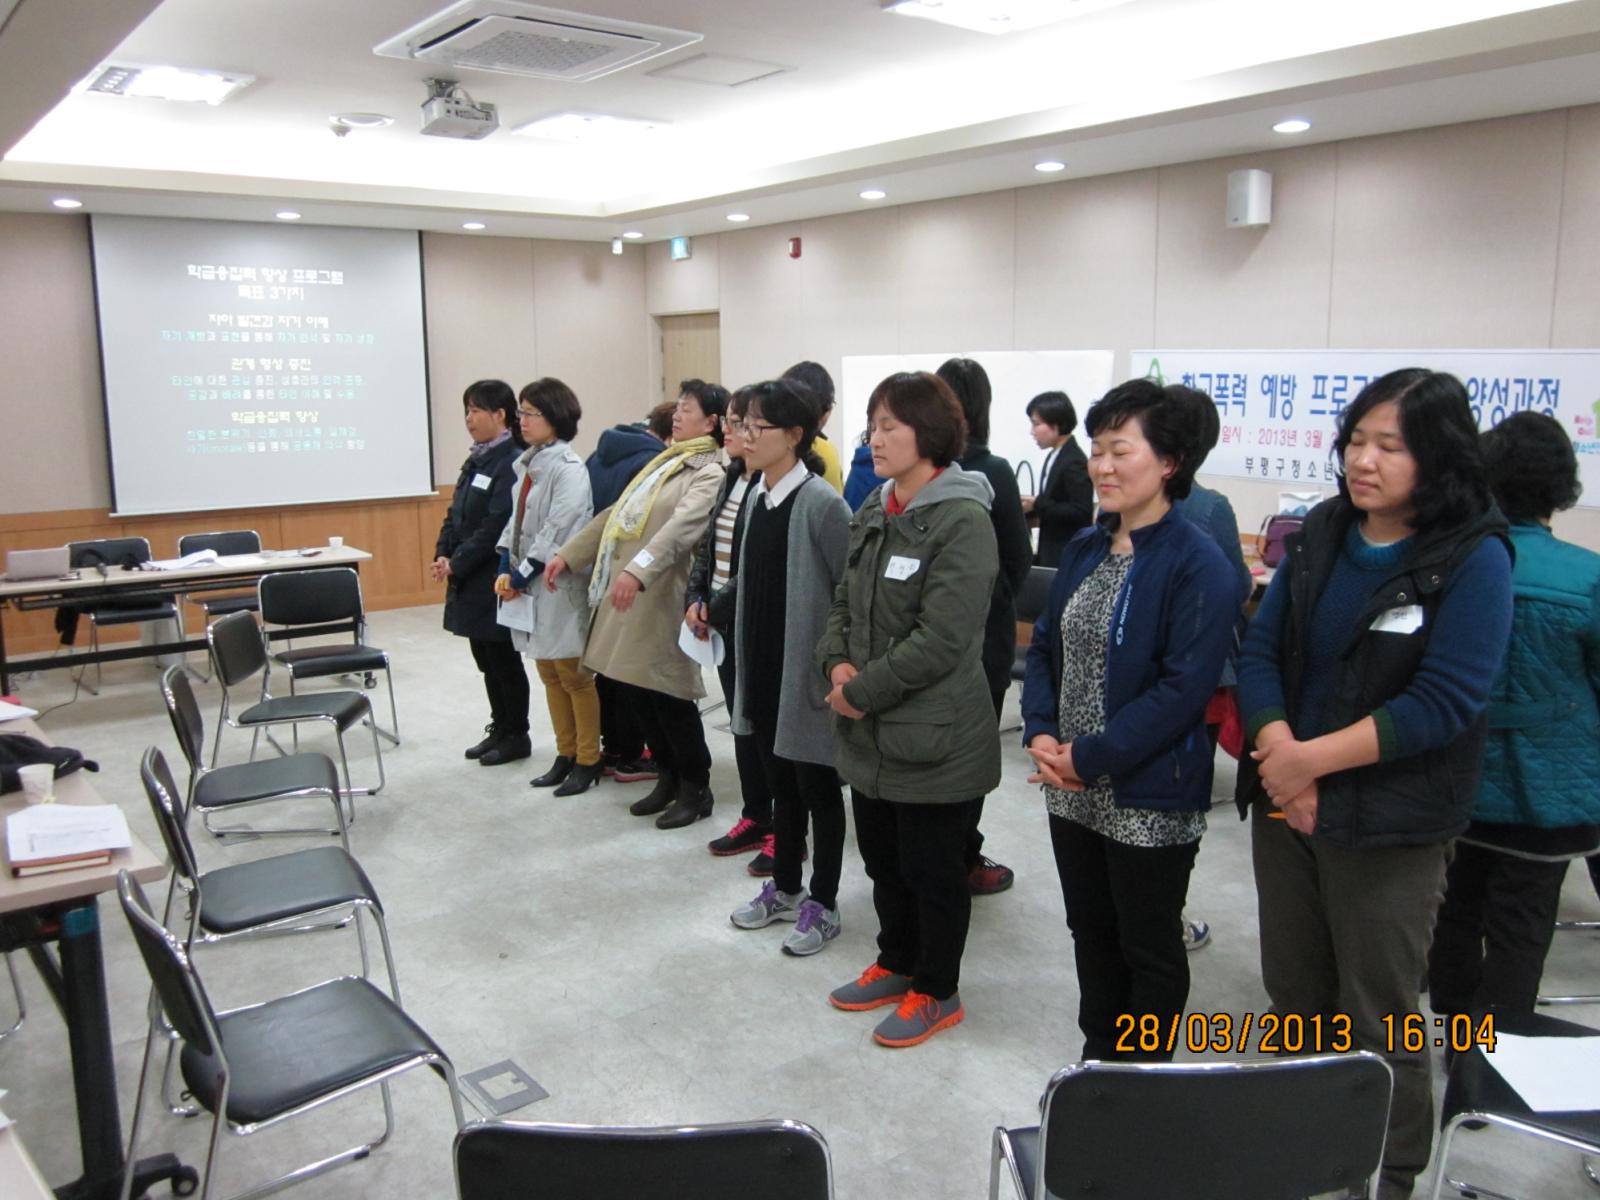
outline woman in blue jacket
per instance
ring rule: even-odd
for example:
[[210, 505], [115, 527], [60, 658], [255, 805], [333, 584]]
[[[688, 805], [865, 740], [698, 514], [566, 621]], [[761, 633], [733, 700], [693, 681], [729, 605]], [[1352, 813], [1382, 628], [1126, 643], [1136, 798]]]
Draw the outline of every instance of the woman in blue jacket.
[[1026, 743], [1045, 788], [1051, 836], [1075, 952], [1085, 1059], [1170, 1059], [1166, 1039], [1148, 1037], [1150, 1028], [1167, 1029], [1188, 1002], [1189, 973], [1180, 920], [1210, 801], [1213, 755], [1203, 718], [1232, 642], [1238, 583], [1214, 539], [1173, 511], [1173, 502], [1188, 494], [1201, 454], [1202, 432], [1194, 406], [1151, 380], [1135, 380], [1116, 387], [1090, 409], [1084, 423], [1093, 445], [1089, 468], [1103, 515], [1064, 548], [1049, 604], [1033, 630], [1022, 699]]
[[1491, 488], [1502, 513], [1512, 522], [1514, 611], [1507, 658], [1491, 694], [1483, 773], [1470, 825], [1457, 842], [1429, 956], [1430, 999], [1435, 1013], [1532, 1012], [1569, 861], [1600, 849], [1600, 670], [1600, 555], [1554, 537], [1549, 526], [1553, 513], [1573, 506], [1582, 492], [1572, 443], [1557, 419], [1526, 411], [1510, 417], [1481, 439]]
[[1451, 842], [1464, 831], [1475, 795], [1485, 739], [1484, 711], [1511, 629], [1511, 593], [1504, 520], [1491, 502], [1468, 396], [1459, 379], [1415, 367], [1390, 373], [1370, 382], [1342, 414], [1334, 444], [1339, 495], [1313, 508], [1302, 530], [1286, 539], [1287, 552], [1246, 635], [1238, 664], [1240, 713], [1255, 749], [1240, 760], [1238, 802], [1251, 816], [1264, 983], [1276, 1015], [1322, 1031], [1323, 1048], [1353, 1047], [1383, 1053], [1394, 1070], [1394, 1089], [1377, 1200], [1405, 1200], [1430, 1156], [1433, 1119], [1427, 1046], [1408, 1047], [1396, 1030], [1415, 1011]]

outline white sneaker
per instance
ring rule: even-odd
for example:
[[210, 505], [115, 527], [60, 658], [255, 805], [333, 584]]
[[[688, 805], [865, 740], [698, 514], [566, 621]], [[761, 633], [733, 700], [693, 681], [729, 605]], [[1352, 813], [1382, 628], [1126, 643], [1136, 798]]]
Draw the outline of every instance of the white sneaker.
[[778, 890], [772, 881], [768, 880], [757, 897], [731, 914], [730, 919], [735, 926], [744, 929], [759, 929], [778, 921], [797, 921], [802, 904], [807, 898], [803, 890], [795, 895]]
[[843, 927], [838, 909], [827, 909], [815, 900], [807, 898], [799, 906], [795, 929], [787, 935], [782, 945], [783, 952], [793, 956], [807, 956], [820, 952], [826, 942], [838, 937]]

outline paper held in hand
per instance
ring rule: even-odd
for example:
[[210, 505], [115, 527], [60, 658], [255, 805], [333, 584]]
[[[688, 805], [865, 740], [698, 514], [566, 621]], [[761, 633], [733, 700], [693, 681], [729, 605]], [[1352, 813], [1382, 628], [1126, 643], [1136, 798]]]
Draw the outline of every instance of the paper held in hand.
[[130, 848], [131, 840], [125, 816], [116, 805], [37, 804], [9, 814], [6, 820], [7, 859], [13, 875], [20, 877], [105, 863], [113, 850]]

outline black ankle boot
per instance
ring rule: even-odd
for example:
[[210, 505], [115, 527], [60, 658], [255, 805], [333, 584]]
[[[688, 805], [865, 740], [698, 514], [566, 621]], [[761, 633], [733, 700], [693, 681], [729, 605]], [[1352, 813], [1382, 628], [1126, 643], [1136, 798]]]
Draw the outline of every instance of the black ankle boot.
[[493, 746], [479, 757], [478, 762], [480, 766], [494, 766], [522, 760], [531, 756], [531, 741], [527, 734], [503, 737]]
[[486, 736], [480, 741], [464, 751], [464, 757], [470, 760], [476, 760], [493, 747], [498, 740], [500, 736], [492, 722], [484, 727]]
[[679, 780], [672, 772], [662, 770], [651, 792], [633, 803], [628, 810], [635, 816], [647, 816], [660, 813], [671, 804], [678, 790]]
[[546, 772], [530, 781], [530, 786], [537, 788], [552, 787], [562, 783], [567, 779], [575, 764], [575, 759], [569, 756], [559, 755]]
[[661, 829], [671, 829], [689, 826], [698, 820], [710, 816], [715, 801], [709, 784], [691, 784], [686, 781], [681, 783], [671, 805], [656, 819], [656, 826]]
[[603, 777], [603, 767], [599, 762], [589, 765], [578, 764], [574, 766], [567, 778], [554, 792], [554, 796], [561, 797], [577, 795], [597, 784]]

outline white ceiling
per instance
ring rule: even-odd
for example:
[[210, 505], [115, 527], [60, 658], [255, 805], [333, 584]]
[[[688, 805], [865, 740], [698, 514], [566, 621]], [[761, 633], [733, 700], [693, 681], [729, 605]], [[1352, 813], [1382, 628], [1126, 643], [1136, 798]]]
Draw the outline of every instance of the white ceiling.
[[[886, 13], [872, 0], [566, 0], [590, 16], [646, 21], [703, 34], [702, 43], [586, 84], [559, 83], [474, 71], [453, 73], [475, 99], [498, 105], [502, 129], [478, 143], [421, 136], [417, 122], [431, 65], [375, 56], [371, 48], [445, 6], [440, 0], [23, 0], [0, 0], [0, 209], [50, 212], [50, 198], [70, 192], [92, 211], [260, 220], [289, 205], [313, 222], [460, 232], [462, 220], [483, 220], [490, 235], [607, 239], [628, 228], [652, 238], [727, 230], [727, 212], [748, 211], [754, 224], [778, 224], [865, 207], [858, 191], [881, 186], [891, 204], [1600, 101], [1600, 0], [1139, 0], [1030, 32], [995, 38]], [[214, 68], [256, 76], [255, 84], [219, 107], [70, 92], [98, 63]], [[510, 125], [569, 109], [653, 118], [666, 124], [628, 149], [564, 145], [509, 134]], [[649, 73], [704, 53], [779, 63], [790, 70], [735, 89], [682, 82]], [[328, 115], [353, 109], [394, 115], [390, 128], [332, 136]], [[1312, 132], [1287, 138], [1269, 127], [1288, 114], [1311, 118]], [[1045, 177], [1031, 168], [1042, 157], [1066, 160], [1068, 171]]]

